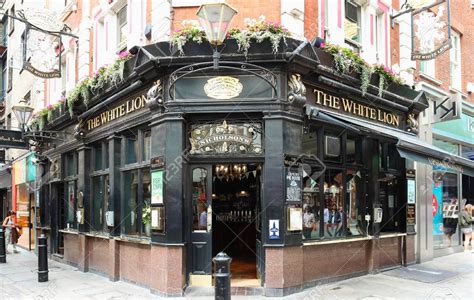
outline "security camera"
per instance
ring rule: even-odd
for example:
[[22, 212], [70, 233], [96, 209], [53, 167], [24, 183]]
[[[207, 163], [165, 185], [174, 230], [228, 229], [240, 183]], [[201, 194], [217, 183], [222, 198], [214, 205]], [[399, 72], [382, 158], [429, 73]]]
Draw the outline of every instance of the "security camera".
[[31, 160], [31, 162], [35, 165], [37, 165], [41, 164], [41, 160], [36, 157], [33, 157]]

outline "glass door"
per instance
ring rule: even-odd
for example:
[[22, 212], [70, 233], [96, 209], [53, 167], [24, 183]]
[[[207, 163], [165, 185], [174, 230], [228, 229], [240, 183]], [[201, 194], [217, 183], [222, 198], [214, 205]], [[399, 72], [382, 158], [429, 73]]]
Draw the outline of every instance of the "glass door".
[[192, 269], [192, 274], [199, 275], [211, 275], [212, 269], [212, 170], [210, 165], [193, 165], [191, 168], [191, 181], [192, 185], [188, 193], [192, 208], [192, 230], [191, 235]]

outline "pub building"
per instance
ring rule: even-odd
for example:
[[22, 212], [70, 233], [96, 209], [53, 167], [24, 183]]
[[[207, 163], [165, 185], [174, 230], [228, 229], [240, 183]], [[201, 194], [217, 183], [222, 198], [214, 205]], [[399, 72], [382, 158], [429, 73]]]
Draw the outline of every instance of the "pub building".
[[95, 272], [116, 280], [133, 282], [161, 295], [180, 296], [190, 292], [194, 286], [213, 286], [213, 257], [222, 250], [231, 257], [232, 286], [268, 296], [288, 295], [323, 282], [342, 279], [415, 263], [415, 243], [416, 201], [415, 162], [456, 170], [470, 176], [474, 175], [473, 163], [421, 141], [416, 135], [418, 115], [428, 107], [425, 95], [406, 86], [390, 85], [380, 98], [376, 84], [371, 84], [364, 95], [361, 91], [359, 78], [335, 72], [331, 56], [311, 43], [288, 38], [274, 54], [269, 41], [252, 44], [246, 57], [238, 50], [235, 40], [226, 40], [217, 62], [209, 43], [191, 44], [183, 56], [173, 52], [168, 42], [132, 48], [133, 58], [127, 62], [128, 71], [123, 82], [92, 98], [87, 107], [74, 107], [73, 118], [66, 113], [48, 124], [48, 130], [67, 132], [65, 141], [51, 141], [40, 155], [47, 158], [38, 170], [37, 178], [41, 178], [39, 231], [48, 235], [51, 257], [87, 272]]

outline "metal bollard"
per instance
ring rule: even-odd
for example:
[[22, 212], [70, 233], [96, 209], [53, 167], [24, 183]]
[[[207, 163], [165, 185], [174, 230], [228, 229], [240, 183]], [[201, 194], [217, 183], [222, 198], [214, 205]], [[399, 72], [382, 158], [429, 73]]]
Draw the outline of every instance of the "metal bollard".
[[47, 246], [47, 238], [44, 234], [40, 234], [42, 235], [38, 238], [38, 282], [47, 282], [48, 280], [48, 267]]
[[232, 260], [226, 253], [220, 251], [213, 259], [215, 266], [215, 300], [227, 300], [231, 299], [231, 279], [230, 264]]
[[6, 246], [5, 241], [6, 243], [5, 237], [5, 233], [4, 229], [0, 226], [0, 263], [6, 263]]

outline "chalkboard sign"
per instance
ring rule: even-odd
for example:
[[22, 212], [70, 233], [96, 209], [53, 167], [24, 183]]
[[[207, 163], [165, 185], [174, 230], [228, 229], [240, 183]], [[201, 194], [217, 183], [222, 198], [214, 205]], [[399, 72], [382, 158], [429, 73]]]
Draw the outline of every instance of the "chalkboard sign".
[[292, 202], [301, 201], [302, 201], [302, 177], [299, 171], [299, 168], [295, 167], [287, 167], [286, 170], [285, 178], [286, 184], [286, 201]]

